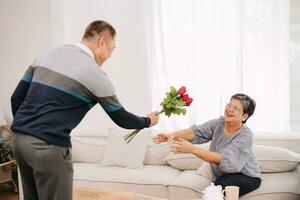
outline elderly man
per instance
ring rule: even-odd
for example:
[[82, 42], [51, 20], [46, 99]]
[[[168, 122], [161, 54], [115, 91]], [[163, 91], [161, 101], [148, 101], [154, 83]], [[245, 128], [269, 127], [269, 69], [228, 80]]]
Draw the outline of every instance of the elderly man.
[[115, 46], [115, 39], [116, 31], [109, 23], [102, 21], [94, 21], [87, 26], [81, 43], [73, 45], [67, 45], [49, 50], [38, 57], [28, 69], [12, 95], [11, 102], [14, 119], [11, 129], [14, 133], [14, 153], [21, 172], [25, 200], [45, 199], [50, 200], [72, 200], [72, 192], [73, 165], [70, 150], [71, 144], [70, 133], [79, 123], [85, 115], [95, 104], [99, 103], [112, 120], [119, 126], [128, 129], [140, 129], [155, 125], [158, 121], [158, 116], [156, 112], [152, 112], [146, 117], [140, 117], [126, 111], [117, 98], [113, 87], [107, 75], [101, 68], [102, 64], [110, 57]]

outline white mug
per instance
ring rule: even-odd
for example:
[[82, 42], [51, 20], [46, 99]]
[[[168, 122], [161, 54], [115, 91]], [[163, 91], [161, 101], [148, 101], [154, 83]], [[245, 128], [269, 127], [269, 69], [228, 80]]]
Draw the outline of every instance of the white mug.
[[[224, 190], [222, 192], [223, 195], [225, 200], [238, 200], [239, 198], [239, 187], [237, 186], [226, 186]], [[224, 194], [225, 191], [225, 196]]]

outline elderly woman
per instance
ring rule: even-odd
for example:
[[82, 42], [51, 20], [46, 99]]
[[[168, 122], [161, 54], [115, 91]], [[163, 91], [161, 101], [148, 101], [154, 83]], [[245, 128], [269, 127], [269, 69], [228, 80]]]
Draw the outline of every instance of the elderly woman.
[[[261, 181], [260, 177], [261, 173], [260, 169], [255, 159], [253, 151], [253, 136], [252, 132], [245, 124], [246, 122], [253, 113], [255, 109], [255, 101], [245, 94], [236, 94], [231, 97], [230, 103], [227, 104], [224, 112], [224, 116], [209, 121], [201, 125], [193, 125], [191, 128], [180, 130], [170, 134], [166, 134], [162, 133], [157, 135], [154, 139], [154, 143], [168, 142], [172, 141], [174, 144], [172, 150], [175, 153], [191, 153], [203, 160], [209, 162], [211, 167], [213, 180], [216, 185], [220, 185], [224, 188], [230, 185], [238, 186], [241, 189], [239, 195], [241, 196], [254, 190], [260, 186]], [[199, 144], [208, 142], [211, 141], [210, 150], [206, 150], [195, 146], [194, 144]]]

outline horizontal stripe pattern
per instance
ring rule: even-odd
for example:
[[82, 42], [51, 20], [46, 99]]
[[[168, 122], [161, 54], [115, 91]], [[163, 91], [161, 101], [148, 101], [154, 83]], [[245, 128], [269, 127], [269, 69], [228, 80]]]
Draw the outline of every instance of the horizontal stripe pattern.
[[34, 67], [33, 66], [29, 66], [26, 71], [22, 78], [22, 80], [30, 83], [31, 82], [33, 77]]
[[69, 90], [63, 88], [59, 88], [55, 86], [51, 86], [41, 82], [37, 81], [31, 81], [34, 83], [38, 83], [42, 85], [46, 85], [45, 86], [54, 88], [63, 92], [70, 95], [83, 101], [88, 104], [90, 108], [94, 106], [96, 103], [91, 99], [87, 97], [85, 97], [79, 94]]
[[85, 115], [90, 110], [90, 106], [86, 102], [63, 91], [37, 82], [32, 82], [26, 96], [24, 103], [19, 107], [14, 119], [12, 130], [16, 132], [25, 133], [32, 135], [39, 135], [37, 136], [50, 144], [55, 144], [61, 146], [70, 146], [69, 135], [72, 129], [76, 127]]
[[44, 67], [36, 67], [34, 74], [33, 82], [37, 82], [58, 89], [67, 93], [84, 101], [88, 104], [93, 105], [95, 105], [96, 102], [92, 99], [93, 95], [89, 90], [80, 83], [75, 80], [64, 75], [53, 71]]
[[115, 96], [103, 97], [97, 98], [97, 102], [101, 103], [100, 104], [106, 112], [113, 112], [118, 110], [122, 108], [122, 106], [119, 101], [118, 98], [114, 95]]

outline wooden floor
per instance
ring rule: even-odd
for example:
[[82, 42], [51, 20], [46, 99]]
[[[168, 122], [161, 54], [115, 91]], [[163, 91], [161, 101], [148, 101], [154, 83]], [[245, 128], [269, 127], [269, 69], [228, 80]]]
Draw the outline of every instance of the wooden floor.
[[96, 188], [75, 188], [77, 187], [73, 188], [73, 200], [166, 200], [168, 199], [157, 198], [149, 196], [133, 193], [121, 191], [112, 190]]
[[19, 195], [16, 193], [15, 193], [13, 188], [8, 184], [0, 184], [0, 199], [3, 200], [17, 200], [19, 199]]

